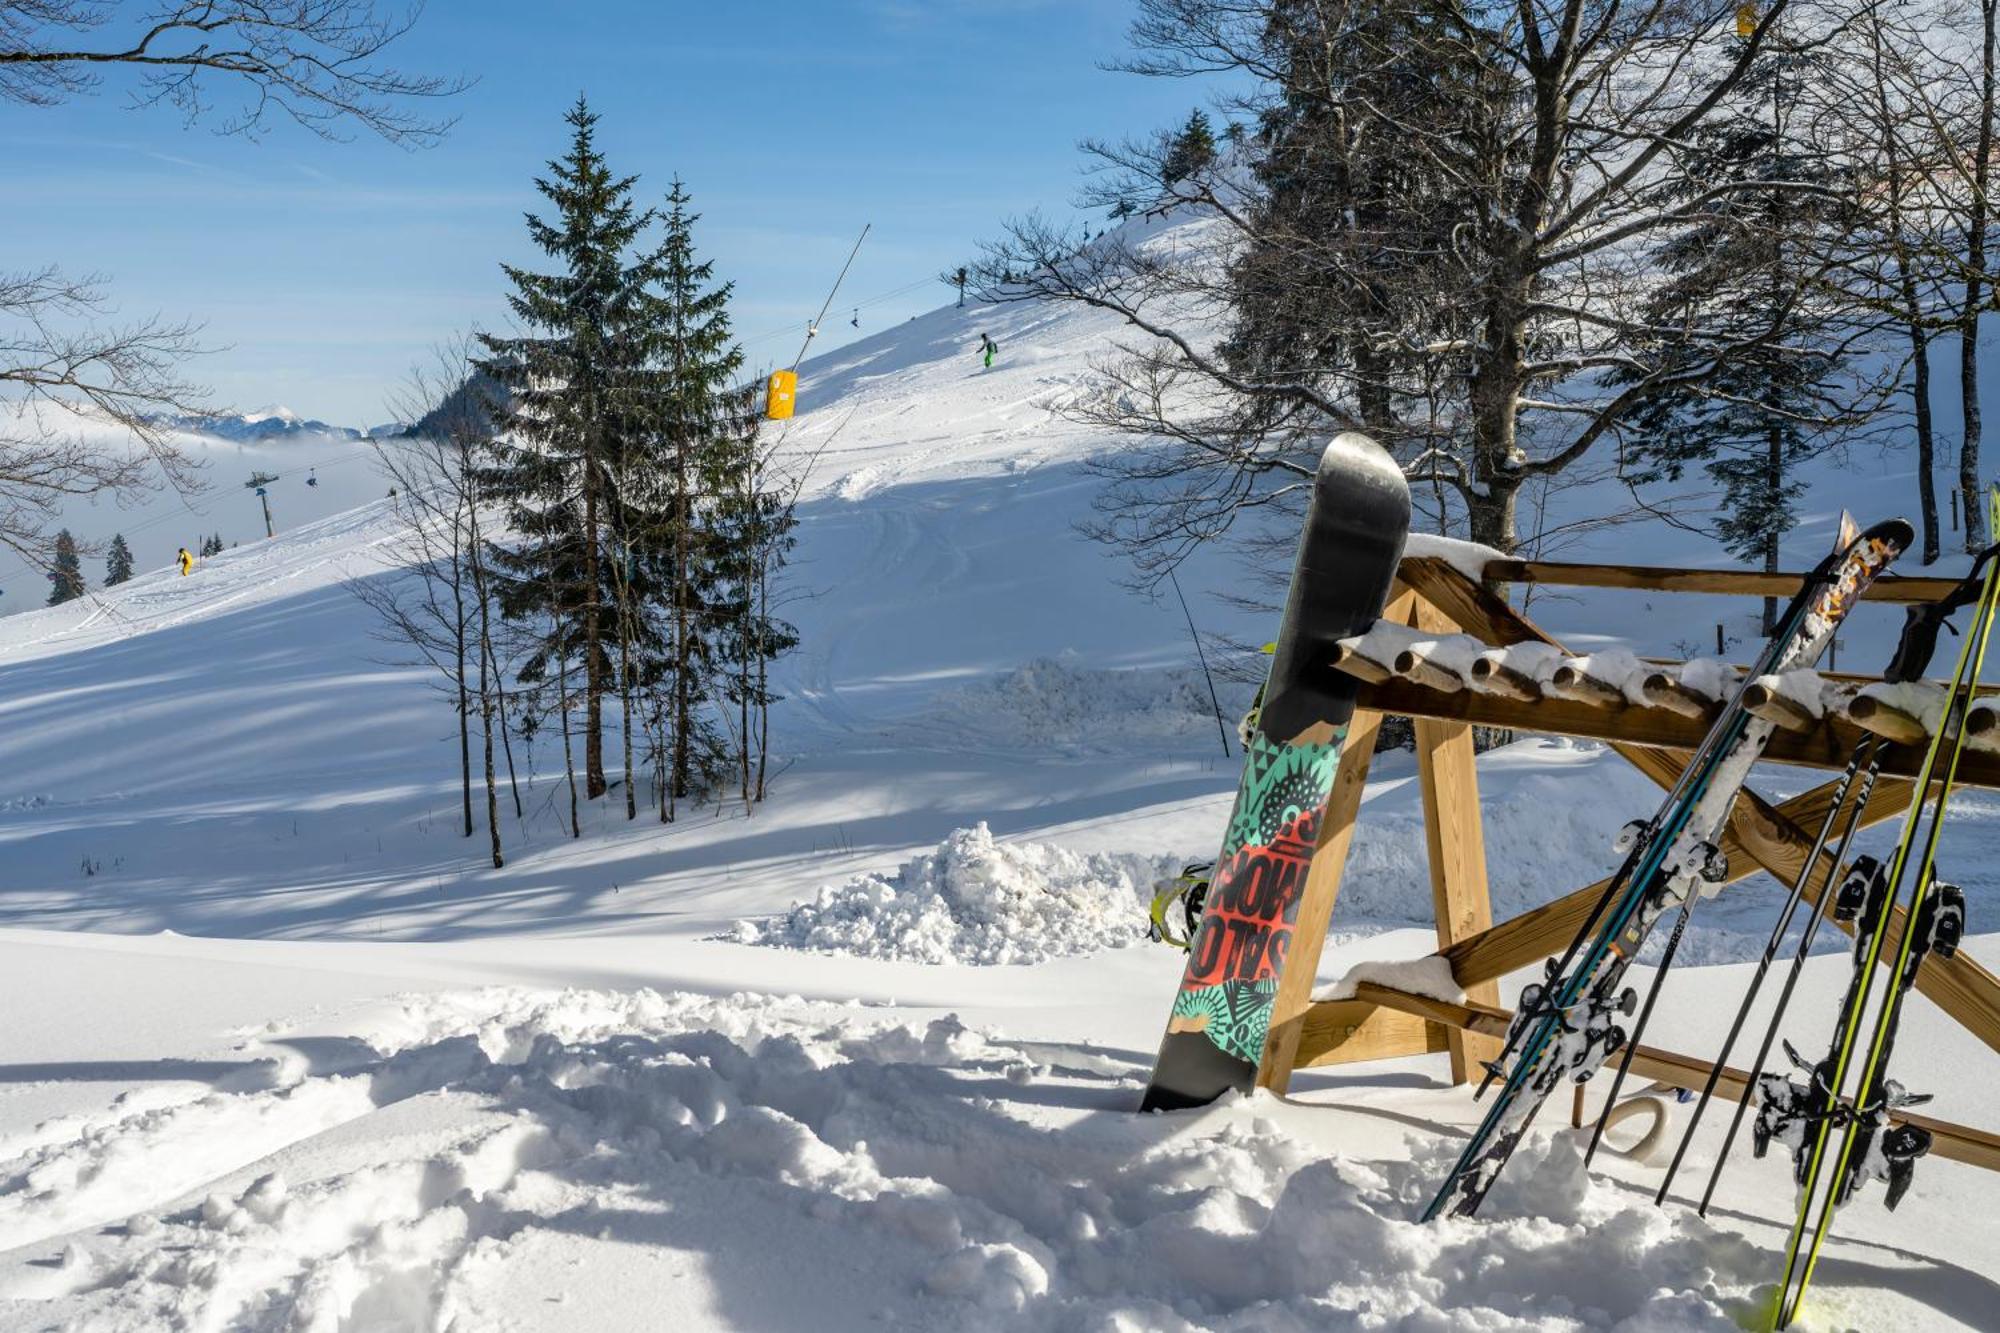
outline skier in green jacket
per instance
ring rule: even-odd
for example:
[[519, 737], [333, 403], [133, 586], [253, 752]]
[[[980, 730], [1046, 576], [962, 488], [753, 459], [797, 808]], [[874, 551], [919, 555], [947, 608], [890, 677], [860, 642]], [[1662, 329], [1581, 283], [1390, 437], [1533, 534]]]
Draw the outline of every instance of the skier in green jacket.
[[980, 348], [983, 356], [983, 367], [989, 370], [993, 364], [998, 352], [998, 345], [986, 334], [982, 332]]

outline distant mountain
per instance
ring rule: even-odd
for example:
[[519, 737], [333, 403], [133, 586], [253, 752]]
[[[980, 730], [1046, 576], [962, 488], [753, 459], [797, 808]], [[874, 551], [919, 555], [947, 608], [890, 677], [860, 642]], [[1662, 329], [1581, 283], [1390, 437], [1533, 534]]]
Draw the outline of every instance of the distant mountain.
[[[283, 406], [275, 404], [244, 413], [195, 415], [176, 418], [170, 423], [181, 428], [242, 442], [267, 442], [280, 439], [312, 437], [344, 439], [357, 439], [375, 433], [305, 418]], [[392, 433], [401, 427], [385, 427], [384, 431]]]
[[418, 421], [402, 429], [399, 433], [416, 436], [448, 436], [457, 428], [478, 437], [491, 435], [493, 428], [492, 416], [496, 405], [506, 401], [506, 389], [482, 369], [475, 369], [454, 389]]

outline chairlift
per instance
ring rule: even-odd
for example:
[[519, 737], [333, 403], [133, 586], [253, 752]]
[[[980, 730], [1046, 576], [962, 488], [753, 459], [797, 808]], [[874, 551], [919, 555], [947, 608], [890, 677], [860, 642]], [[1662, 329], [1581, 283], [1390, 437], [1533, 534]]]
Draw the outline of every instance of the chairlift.
[[858, 329], [859, 325], [858, 310], [858, 306], [854, 311], [851, 321], [851, 326]]
[[317, 487], [316, 470], [309, 468], [309, 475], [305, 483], [309, 487]]

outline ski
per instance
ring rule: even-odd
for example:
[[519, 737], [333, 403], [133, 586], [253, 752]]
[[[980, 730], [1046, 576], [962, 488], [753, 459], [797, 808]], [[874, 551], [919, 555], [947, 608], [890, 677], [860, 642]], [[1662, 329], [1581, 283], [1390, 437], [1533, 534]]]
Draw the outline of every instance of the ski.
[[[1855, 878], [1860, 863], [1849, 864], [1848, 853], [1877, 781], [1886, 742], [1871, 736], [1858, 744], [1835, 788], [1828, 812], [1799, 875], [1793, 882], [1717, 1058], [1710, 1071], [1654, 1200], [1663, 1205], [1783, 940], [1802, 905], [1805, 888], [1815, 875], [1858, 768], [1862, 770], [1858, 789], [1838, 841], [1834, 845], [1827, 880], [1818, 903], [1807, 918], [1746, 1080], [1746, 1095], [1738, 1101], [1696, 1211], [1705, 1216], [1758, 1087], [1820, 925], [1829, 915], [1846, 922], [1862, 917], [1864, 884]], [[1884, 672], [1885, 682], [1904, 683], [1921, 679], [1932, 661], [1940, 632], [1954, 612], [1971, 600], [1971, 580], [1938, 602], [1910, 607], [1896, 651]], [[1843, 865], [1850, 867], [1836, 890], [1834, 880]]]
[[[1247, 731], [1243, 771], [1221, 849], [1191, 926], [1189, 956], [1141, 1109], [1168, 1110], [1203, 1105], [1232, 1090], [1249, 1091], [1261, 1062], [1283, 961], [1318, 842], [1359, 682], [1332, 666], [1338, 640], [1365, 631], [1382, 612], [1399, 563], [1412, 509], [1407, 484], [1388, 452], [1364, 435], [1348, 431], [1334, 438], [1320, 461], [1269, 673]], [[1159, 903], [1160, 925], [1166, 926], [1167, 903]]]
[[[1549, 1094], [1563, 1077], [1582, 1083], [1628, 1040], [1618, 1019], [1636, 1008], [1636, 994], [1619, 983], [1658, 919], [1693, 895], [1714, 892], [1727, 873], [1716, 844], [1738, 793], [1771, 734], [1772, 725], [1745, 712], [1740, 687], [1686, 767], [1679, 782], [1652, 820], [1627, 826], [1620, 843], [1628, 858], [1562, 959], [1549, 961], [1544, 982], [1524, 990], [1495, 1075], [1504, 1078], [1500, 1091], [1423, 1216], [1428, 1221], [1448, 1211], [1461, 1217], [1475, 1212]], [[1845, 522], [1837, 549], [1815, 569], [1781, 617], [1750, 677], [1805, 666], [1816, 660], [1863, 591], [1915, 538], [1908, 523], [1892, 519], [1856, 536]]]
[[[1784, 937], [1789, 931], [1803, 897], [1804, 888], [1818, 868], [1831, 831], [1839, 817], [1858, 765], [1866, 754], [1867, 763], [1847, 821], [1834, 850], [1832, 864], [1835, 869], [1846, 863], [1846, 855], [1879, 775], [1883, 741], [1872, 736], [1860, 743], [1844, 772], [1806, 863], [1790, 890], [1715, 1063], [1706, 1080], [1654, 1200], [1663, 1205]], [[1779, 994], [1772, 1019], [1754, 1059], [1746, 1088], [1756, 1087], [1819, 926], [1828, 914], [1817, 903], [1806, 923]], [[1704, 1217], [1750, 1100], [1747, 1094], [1737, 1105], [1697, 1211]], [[1822, 904], [1835, 901], [1829, 885], [1822, 888]]]
[[[1936, 852], [1963, 748], [1965, 712], [1974, 695], [2000, 598], [2000, 547], [1984, 551], [1954, 601], [1984, 572], [1975, 620], [1963, 644], [1941, 721], [1930, 742], [1896, 851], [1871, 892], [1880, 896], [1881, 906], [1866, 930], [1857, 929], [1855, 974], [1843, 1003], [1827, 1060], [1812, 1068], [1807, 1085], [1769, 1075], [1758, 1085], [1760, 1129], [1770, 1138], [1796, 1139], [1793, 1168], [1800, 1195], [1774, 1311], [1774, 1329], [1787, 1328], [1801, 1308], [1835, 1211], [1869, 1178], [1886, 1179], [1891, 1208], [1907, 1190], [1915, 1161], [1931, 1146], [1927, 1132], [1905, 1125], [1890, 1127], [1889, 1113], [1928, 1099], [1909, 1094], [1886, 1074], [1903, 1003], [1926, 956], [1951, 956], [1964, 929], [1963, 894], [1936, 877]], [[1916, 870], [1903, 930], [1889, 966], [1891, 981], [1865, 1049], [1858, 1046], [1874, 976], [1913, 855]], [[1852, 1101], [1842, 1100], [1849, 1071], [1859, 1067]], [[1989, 494], [1989, 515], [2000, 520], [2000, 487]], [[1927, 827], [1923, 811], [1936, 781], [1936, 793]], [[1834, 1129], [1843, 1130], [1837, 1152], [1831, 1148]]]

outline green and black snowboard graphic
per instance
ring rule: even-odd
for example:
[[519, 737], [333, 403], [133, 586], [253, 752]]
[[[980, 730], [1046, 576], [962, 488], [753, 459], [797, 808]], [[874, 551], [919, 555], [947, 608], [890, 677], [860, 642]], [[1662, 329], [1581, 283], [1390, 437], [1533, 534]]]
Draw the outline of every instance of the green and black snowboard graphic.
[[1352, 432], [1336, 437], [1322, 456], [1270, 671], [1247, 749], [1244, 772], [1143, 1109], [1174, 1109], [1205, 1104], [1228, 1090], [1252, 1087], [1266, 1040], [1278, 983], [1354, 705], [1355, 680], [1331, 667], [1336, 641], [1365, 630], [1382, 611], [1406, 538], [1410, 513], [1408, 487], [1393, 460], [1374, 441]]

